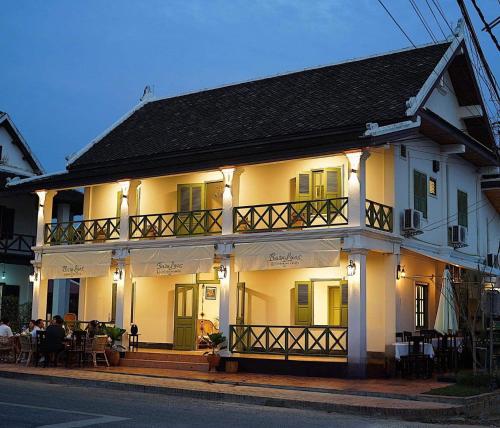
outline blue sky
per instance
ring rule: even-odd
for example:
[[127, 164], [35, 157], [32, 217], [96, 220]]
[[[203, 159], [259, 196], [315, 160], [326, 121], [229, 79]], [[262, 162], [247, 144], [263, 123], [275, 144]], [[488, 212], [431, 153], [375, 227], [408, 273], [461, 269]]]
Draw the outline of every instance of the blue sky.
[[[162, 97], [238, 81], [251, 79], [406, 47], [410, 44], [391, 21], [376, 0], [182, 0], [123, 0], [107, 1], [95, 0], [77, 1], [57, 0], [33, 1], [3, 0], [0, 18], [0, 110], [8, 112], [48, 172], [65, 169], [65, 156], [77, 151], [106, 129], [137, 103], [146, 84], [154, 86], [155, 96]], [[385, 4], [396, 17], [416, 44], [430, 43], [430, 39], [407, 0], [384, 0]], [[500, 69], [499, 58], [491, 39], [481, 29], [480, 21], [470, 2], [466, 1], [491, 67], [497, 76]], [[477, 0], [489, 21], [500, 13], [498, 0]], [[438, 0], [449, 20], [457, 21], [459, 11], [455, 0]], [[424, 0], [416, 0], [439, 39], [443, 38]], [[450, 31], [441, 20], [441, 25], [447, 35]], [[500, 25], [494, 30], [500, 39]]]

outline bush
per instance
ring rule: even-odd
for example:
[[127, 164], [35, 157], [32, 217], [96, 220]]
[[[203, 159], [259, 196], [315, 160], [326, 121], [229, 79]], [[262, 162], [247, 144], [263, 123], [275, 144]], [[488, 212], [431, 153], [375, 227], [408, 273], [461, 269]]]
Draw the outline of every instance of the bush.
[[474, 375], [474, 373], [470, 371], [465, 371], [457, 373], [457, 384], [459, 385], [478, 388], [482, 388], [486, 387], [489, 388], [494, 389], [499, 382], [497, 376], [490, 376], [489, 374], [481, 373]]

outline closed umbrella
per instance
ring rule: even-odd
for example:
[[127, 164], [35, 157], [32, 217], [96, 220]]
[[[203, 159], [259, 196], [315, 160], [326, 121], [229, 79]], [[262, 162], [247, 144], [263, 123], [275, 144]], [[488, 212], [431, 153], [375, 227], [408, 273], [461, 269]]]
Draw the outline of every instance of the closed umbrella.
[[454, 296], [451, 281], [451, 275], [448, 269], [444, 269], [443, 278], [438, 308], [436, 316], [434, 329], [443, 334], [456, 333], [458, 329], [458, 324], [454, 301]]

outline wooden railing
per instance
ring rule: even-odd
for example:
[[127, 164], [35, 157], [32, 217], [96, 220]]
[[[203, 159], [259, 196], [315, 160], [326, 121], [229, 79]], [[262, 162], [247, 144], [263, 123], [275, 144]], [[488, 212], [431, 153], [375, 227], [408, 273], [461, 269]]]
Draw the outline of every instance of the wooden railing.
[[13, 234], [12, 237], [0, 239], [0, 252], [7, 254], [22, 254], [28, 255], [32, 254], [32, 248], [35, 244], [37, 238], [33, 235], [19, 234]]
[[211, 210], [206, 210], [157, 214], [133, 216], [130, 217], [129, 228], [129, 234], [130, 238], [150, 238], [176, 236], [219, 234], [222, 232], [222, 209], [213, 209]]
[[384, 231], [391, 232], [393, 231], [393, 208], [389, 206], [375, 202], [370, 200], [366, 200], [366, 226], [372, 228]]
[[54, 245], [65, 244], [79, 244], [87, 242], [102, 242], [108, 240], [115, 240], [120, 238], [120, 219], [116, 217], [114, 218], [108, 218], [89, 220], [67, 222], [55, 223], [49, 223], [45, 225], [45, 233], [44, 240], [46, 244]]
[[259, 232], [280, 230], [309, 228], [348, 224], [347, 213], [348, 197], [295, 202], [288, 202], [258, 205], [236, 207], [233, 211], [233, 224], [234, 232]]
[[287, 360], [289, 356], [347, 356], [347, 328], [338, 326], [277, 326], [255, 325], [230, 325], [229, 348], [231, 352], [244, 353], [283, 355]]

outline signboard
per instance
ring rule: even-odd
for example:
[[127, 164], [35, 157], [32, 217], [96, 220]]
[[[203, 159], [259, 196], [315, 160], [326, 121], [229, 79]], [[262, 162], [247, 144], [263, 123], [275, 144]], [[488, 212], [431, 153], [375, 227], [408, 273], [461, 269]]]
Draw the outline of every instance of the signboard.
[[42, 254], [42, 278], [47, 279], [80, 278], [106, 276], [109, 274], [111, 259], [111, 251], [90, 251], [86, 252], [74, 252]]

